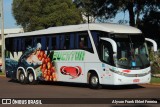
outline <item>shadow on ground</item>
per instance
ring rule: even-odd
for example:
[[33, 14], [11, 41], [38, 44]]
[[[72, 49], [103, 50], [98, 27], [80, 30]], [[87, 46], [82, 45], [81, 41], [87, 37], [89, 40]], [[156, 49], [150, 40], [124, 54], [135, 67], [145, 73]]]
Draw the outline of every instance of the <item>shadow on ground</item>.
[[[89, 88], [89, 85], [88, 84], [76, 83], [61, 82], [52, 82], [46, 81], [48, 82], [44, 81], [40, 81], [35, 85], [48, 85], [59, 86], [74, 87], [85, 88]], [[146, 88], [140, 85], [103, 85], [98, 89], [116, 90], [120, 90], [133, 89]], [[14, 80], [10, 80], [7, 82], [10, 82], [20, 84], [18, 81]], [[24, 83], [23, 85], [25, 85]]]

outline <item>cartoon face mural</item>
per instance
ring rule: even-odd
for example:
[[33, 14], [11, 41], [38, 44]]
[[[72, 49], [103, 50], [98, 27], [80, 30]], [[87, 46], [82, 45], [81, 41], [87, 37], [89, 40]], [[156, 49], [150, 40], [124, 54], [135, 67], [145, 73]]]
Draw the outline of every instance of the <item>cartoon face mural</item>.
[[64, 75], [69, 75], [73, 78], [70, 79], [73, 79], [79, 77], [81, 75], [82, 71], [81, 67], [77, 66], [74, 67], [70, 66], [63, 66], [60, 68], [60, 72]]

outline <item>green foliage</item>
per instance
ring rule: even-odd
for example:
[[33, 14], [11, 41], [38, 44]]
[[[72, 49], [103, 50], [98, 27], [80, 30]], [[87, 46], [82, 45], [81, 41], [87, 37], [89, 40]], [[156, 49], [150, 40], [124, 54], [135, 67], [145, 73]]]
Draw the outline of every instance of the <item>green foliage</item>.
[[154, 74], [160, 74], [160, 55], [158, 51], [158, 53], [154, 53], [154, 52], [150, 50], [149, 55], [149, 57], [151, 61], [151, 73]]
[[13, 0], [12, 9], [14, 18], [16, 19], [17, 23], [17, 25], [21, 25], [24, 29], [26, 31], [30, 31], [42, 29], [50, 27], [57, 26], [66, 25], [77, 24], [81, 23], [82, 19], [81, 15], [80, 10], [76, 8], [76, 7], [72, 2], [72, 0]]
[[106, 21], [107, 19], [114, 18], [118, 12], [124, 12], [128, 11], [129, 15], [129, 24], [132, 26], [137, 26], [140, 19], [140, 14], [144, 14], [151, 11], [152, 10], [159, 10], [160, 8], [160, 1], [158, 0], [74, 0], [75, 4], [79, 7], [84, 8], [85, 12], [92, 16], [96, 17], [100, 21]]
[[145, 37], [151, 38], [155, 40], [156, 40], [156, 41], [158, 45], [159, 48], [160, 46], [160, 41], [159, 43], [160, 39], [159, 35], [160, 33], [160, 11], [153, 10], [149, 12], [144, 15], [144, 17], [143, 17], [141, 22], [140, 23], [139, 27], [145, 35]]
[[6, 75], [1, 71], [0, 71], [0, 75]]
[[[86, 16], [86, 17], [90, 16], [100, 21], [101, 22], [105, 22], [107, 19], [115, 17], [116, 14], [118, 10], [118, 7], [117, 7], [112, 4], [112, 0], [74, 0], [74, 2], [76, 5], [78, 7], [82, 9], [82, 14]], [[116, 2], [118, 2], [117, 0]]]

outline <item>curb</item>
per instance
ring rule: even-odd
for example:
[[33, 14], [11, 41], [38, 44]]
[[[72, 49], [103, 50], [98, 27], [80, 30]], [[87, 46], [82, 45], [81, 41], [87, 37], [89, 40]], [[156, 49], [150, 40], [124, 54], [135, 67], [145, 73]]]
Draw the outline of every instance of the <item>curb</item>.
[[151, 83], [148, 85], [155, 85], [160, 86], [160, 83]]
[[6, 77], [6, 75], [0, 75], [0, 77]]
[[148, 83], [146, 84], [139, 84], [142, 85], [147, 85], [150, 86], [148, 85], [153, 86], [160, 86], [160, 83]]

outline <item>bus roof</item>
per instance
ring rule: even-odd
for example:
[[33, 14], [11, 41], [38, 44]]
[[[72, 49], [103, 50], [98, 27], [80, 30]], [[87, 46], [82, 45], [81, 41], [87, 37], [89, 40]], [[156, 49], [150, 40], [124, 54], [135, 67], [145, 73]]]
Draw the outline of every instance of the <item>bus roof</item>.
[[16, 34], [7, 35], [6, 38], [13, 37], [28, 36], [44, 35], [49, 34], [63, 33], [68, 32], [73, 32], [82, 31], [93, 30], [102, 31], [114, 33], [123, 33], [132, 34], [143, 33], [140, 30], [134, 27], [133, 27], [126, 25], [111, 24], [109, 23], [91, 23], [89, 24], [85, 24], [73, 25], [63, 26], [55, 27], [51, 27], [47, 29], [40, 30], [29, 32], [22, 33]]

